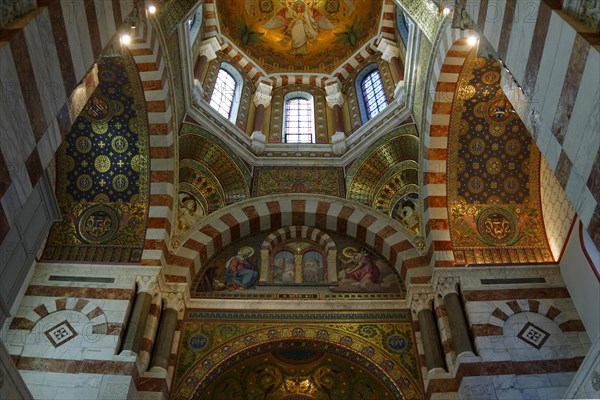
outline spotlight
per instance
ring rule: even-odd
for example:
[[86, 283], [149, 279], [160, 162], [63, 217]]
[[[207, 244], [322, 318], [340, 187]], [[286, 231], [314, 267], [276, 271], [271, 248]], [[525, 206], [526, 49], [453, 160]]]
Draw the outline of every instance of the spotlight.
[[121, 34], [120, 41], [121, 43], [126, 45], [130, 44], [131, 40], [131, 36], [127, 34], [123, 34], [122, 36]]
[[148, 6], [148, 9], [147, 9], [150, 14], [155, 14], [156, 10], [156, 7], [152, 4]]
[[473, 35], [468, 37], [467, 42], [469, 46], [475, 46], [473, 45], [477, 44], [478, 40], [477, 36]]
[[451, 11], [449, 7], [444, 7], [443, 11], [442, 12], [444, 17], [447, 17], [450, 13]]

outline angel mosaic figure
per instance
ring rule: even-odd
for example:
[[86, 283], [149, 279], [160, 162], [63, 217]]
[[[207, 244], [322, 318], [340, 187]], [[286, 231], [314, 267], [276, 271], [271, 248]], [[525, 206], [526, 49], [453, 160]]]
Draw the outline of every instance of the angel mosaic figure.
[[308, 43], [316, 40], [319, 30], [330, 30], [337, 27], [314, 6], [314, 0], [287, 0], [284, 7], [269, 20], [262, 27], [268, 30], [275, 30], [285, 27], [284, 34], [291, 39], [291, 45], [290, 54], [300, 56], [308, 53]]
[[345, 269], [340, 272], [339, 277], [341, 279], [350, 279], [356, 282], [356, 284], [360, 284], [366, 282], [378, 283], [379, 281], [380, 272], [370, 254], [364, 249], [358, 251], [353, 248], [346, 248], [343, 254], [350, 257], [350, 259], [346, 261], [340, 258], [342, 265]]

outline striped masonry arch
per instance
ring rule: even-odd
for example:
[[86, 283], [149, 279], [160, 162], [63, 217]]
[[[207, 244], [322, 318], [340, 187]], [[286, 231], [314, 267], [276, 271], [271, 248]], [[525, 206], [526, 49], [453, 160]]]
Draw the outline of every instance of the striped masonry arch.
[[447, 179], [448, 137], [451, 111], [461, 70], [471, 48], [465, 41], [470, 32], [451, 28], [450, 25], [445, 25], [438, 39], [438, 44], [428, 91], [430, 94], [426, 100], [426, 109], [422, 141], [423, 197], [426, 245], [428, 250], [433, 253], [432, 261], [436, 267], [443, 267], [455, 265], [450, 234], [447, 206]]
[[129, 47], [141, 79], [146, 101], [149, 128], [150, 180], [150, 190], [148, 210], [148, 221], [143, 254], [141, 264], [146, 265], [159, 266], [163, 264], [164, 255], [167, 251], [172, 225], [176, 180], [176, 145], [173, 116], [172, 93], [169, 83], [170, 79], [165, 56], [156, 30], [151, 21], [139, 28], [138, 36], [134, 37]]
[[271, 232], [282, 228], [294, 226], [306, 226], [313, 227], [325, 232], [330, 231], [349, 236], [368, 245], [388, 260], [406, 282], [414, 278], [429, 276], [430, 272], [424, 257], [420, 254], [402, 231], [397, 220], [367, 207], [345, 199], [315, 194], [281, 194], [249, 199], [224, 208], [208, 216], [192, 229], [190, 234], [181, 247], [173, 254], [167, 254], [167, 264], [164, 269], [166, 280], [172, 282], [191, 282], [209, 259], [235, 241], [260, 232]]

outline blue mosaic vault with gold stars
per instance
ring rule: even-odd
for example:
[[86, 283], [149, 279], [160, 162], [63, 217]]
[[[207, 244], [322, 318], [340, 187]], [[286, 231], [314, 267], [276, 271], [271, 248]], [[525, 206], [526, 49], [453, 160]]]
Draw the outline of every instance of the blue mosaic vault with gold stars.
[[57, 196], [64, 221], [54, 224], [42, 257], [46, 260], [92, 261], [103, 262], [138, 262], [141, 258], [145, 234], [148, 192], [148, 126], [142, 87], [130, 56], [102, 58], [98, 65], [99, 84], [67, 136], [57, 156]]

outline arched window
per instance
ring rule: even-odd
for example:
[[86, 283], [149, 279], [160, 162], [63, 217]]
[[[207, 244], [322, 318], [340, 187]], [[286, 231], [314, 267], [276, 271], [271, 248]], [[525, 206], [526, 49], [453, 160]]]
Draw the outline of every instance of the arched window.
[[284, 128], [283, 139], [284, 143], [313, 143], [315, 134], [314, 115], [314, 100], [311, 94], [303, 92], [290, 92], [284, 98], [284, 115], [283, 124]]
[[367, 66], [358, 74], [355, 82], [362, 122], [365, 123], [387, 107], [387, 100], [380, 74], [376, 62]]
[[241, 76], [235, 68], [226, 63], [222, 63], [216, 79], [210, 101], [210, 105], [222, 115], [234, 124], [237, 117], [238, 108], [241, 96], [242, 80]]

